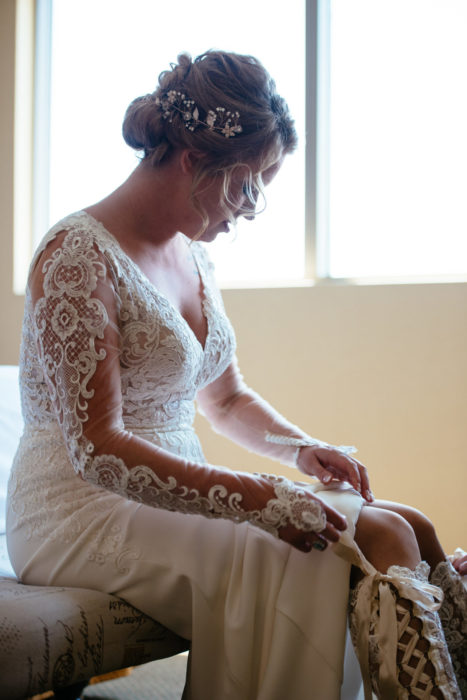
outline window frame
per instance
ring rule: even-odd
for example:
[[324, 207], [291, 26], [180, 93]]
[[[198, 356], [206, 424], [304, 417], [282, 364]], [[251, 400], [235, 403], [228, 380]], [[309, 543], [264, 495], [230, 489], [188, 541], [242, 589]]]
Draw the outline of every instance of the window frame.
[[[28, 266], [38, 233], [48, 229], [48, 189], [50, 166], [50, 107], [51, 43], [53, 0], [17, 0], [17, 28], [15, 122], [14, 293], [24, 294]], [[303, 275], [290, 284], [279, 281], [273, 285], [257, 285], [253, 280], [235, 285], [243, 288], [262, 286], [358, 285], [455, 282], [467, 282], [467, 275], [421, 275], [353, 278], [331, 277], [329, 271], [329, 229], [330, 83], [330, 52], [331, 0], [305, 0], [305, 118], [306, 140], [305, 147], [304, 248]]]
[[307, 135], [305, 157], [306, 170], [305, 177], [305, 280], [314, 285], [357, 285], [361, 286], [378, 285], [461, 283], [467, 283], [467, 274], [401, 274], [343, 277], [333, 277], [330, 273], [330, 225], [329, 220], [330, 200], [330, 108], [331, 52], [331, 0], [306, 0], [306, 107], [305, 122]]

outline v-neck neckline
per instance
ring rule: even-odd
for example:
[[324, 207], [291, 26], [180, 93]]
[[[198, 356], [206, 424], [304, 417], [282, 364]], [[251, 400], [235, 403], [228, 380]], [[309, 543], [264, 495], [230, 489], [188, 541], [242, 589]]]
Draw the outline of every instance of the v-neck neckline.
[[204, 272], [195, 253], [195, 249], [191, 249], [190, 244], [186, 241], [186, 237], [182, 235], [191, 254], [199, 275], [201, 291], [200, 293], [201, 311], [203, 316], [206, 320], [207, 329], [203, 345], [199, 339], [195, 332], [181, 312], [170, 300], [164, 293], [160, 291], [128, 253], [123, 248], [116, 237], [105, 227], [105, 225], [88, 212], [82, 209], [79, 213], [85, 216], [108, 236], [117, 247], [119, 251], [129, 263], [143, 281], [172, 311], [176, 316], [180, 318], [199, 347], [204, 355], [205, 354], [210, 336], [211, 323], [207, 309], [209, 306], [209, 299], [206, 282], [203, 272]]

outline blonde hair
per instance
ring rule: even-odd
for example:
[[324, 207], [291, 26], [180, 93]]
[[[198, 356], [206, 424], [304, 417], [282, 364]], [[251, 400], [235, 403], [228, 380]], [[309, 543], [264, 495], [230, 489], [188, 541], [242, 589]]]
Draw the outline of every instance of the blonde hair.
[[[282, 156], [293, 151], [297, 143], [296, 131], [285, 100], [277, 94], [274, 82], [259, 61], [251, 56], [211, 50], [192, 60], [188, 54], [179, 54], [177, 64], [171, 64], [171, 69], [160, 74], [157, 88], [154, 92], [137, 98], [128, 106], [121, 131], [127, 144], [142, 153], [142, 159], [156, 168], [167, 161], [176, 150], [190, 149], [204, 156], [196, 160], [191, 197], [202, 218], [203, 224], [200, 236], [210, 221], [196, 196], [202, 191], [203, 182], [213, 177], [223, 176], [221, 205], [228, 221], [233, 219], [231, 195], [232, 177], [241, 169], [246, 174], [244, 191], [249, 202], [242, 213], [253, 215], [258, 193], [264, 196], [261, 174]], [[174, 110], [170, 119], [165, 118], [159, 101], [171, 90], [183, 93], [194, 102], [201, 116], [200, 121], [205, 121], [209, 111], [219, 107], [238, 113], [242, 131], [229, 138], [201, 123], [193, 130], [187, 128], [181, 111]]]

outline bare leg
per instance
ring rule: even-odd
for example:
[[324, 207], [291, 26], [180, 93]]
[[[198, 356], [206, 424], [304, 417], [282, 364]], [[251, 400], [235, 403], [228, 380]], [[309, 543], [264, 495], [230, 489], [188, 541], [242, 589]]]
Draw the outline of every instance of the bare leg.
[[428, 517], [418, 510], [409, 506], [389, 501], [377, 500], [370, 506], [372, 507], [392, 511], [402, 516], [411, 526], [415, 534], [420, 551], [421, 559], [427, 562], [433, 571], [441, 561], [445, 561], [446, 557], [445, 553], [439, 541], [433, 524]]
[[[370, 606], [364, 580], [355, 586], [350, 598], [350, 625], [352, 638], [358, 649], [360, 630], [369, 622], [369, 645], [367, 651], [360, 650], [360, 659], [367, 663], [374, 691], [378, 697], [387, 692], [387, 680], [380, 672], [383, 659], [389, 659], [397, 680], [391, 680], [391, 697], [404, 697], [412, 699], [423, 697], [440, 700], [461, 700], [459, 690], [441, 629], [441, 623], [436, 613], [425, 610], [414, 600], [400, 592], [398, 582], [401, 571], [398, 567], [405, 567], [404, 578], [414, 578], [414, 585], [423, 573], [427, 576], [428, 566], [420, 563], [422, 556], [427, 558], [432, 566], [445, 558], [431, 523], [420, 512], [389, 502], [378, 502], [374, 505], [363, 505], [356, 527], [355, 539], [364, 554], [377, 570], [390, 576], [390, 589], [394, 607], [394, 618], [397, 629], [397, 650], [388, 645], [385, 635], [387, 628], [381, 629], [382, 611], [387, 610], [387, 595], [382, 607], [379, 590], [375, 592]], [[352, 584], [356, 584], [358, 578], [353, 577]]]
[[366, 558], [372, 563], [375, 568], [384, 574], [391, 565], [403, 566], [413, 570], [421, 560], [421, 554], [416, 535], [412, 526], [403, 516], [392, 510], [364, 505], [362, 509], [356, 526], [355, 539]]
[[432, 523], [423, 513], [409, 506], [387, 501], [377, 501], [373, 504], [375, 509], [380, 509], [384, 512], [391, 511], [400, 515], [411, 525], [416, 537], [422, 559], [428, 563], [431, 569], [431, 582], [443, 589], [444, 599], [439, 614], [444, 631], [453, 667], [462, 696], [467, 699], [467, 599], [465, 590], [458, 574], [447, 560]]

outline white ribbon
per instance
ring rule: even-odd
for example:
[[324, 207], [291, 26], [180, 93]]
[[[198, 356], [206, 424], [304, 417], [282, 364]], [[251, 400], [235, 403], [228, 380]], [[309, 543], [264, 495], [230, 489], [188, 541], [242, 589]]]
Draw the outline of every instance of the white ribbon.
[[358, 604], [354, 612], [358, 626], [356, 642], [356, 651], [360, 664], [364, 685], [365, 700], [372, 700], [372, 695], [369, 662], [369, 642], [370, 620], [375, 624], [374, 633], [378, 640], [378, 645], [382, 652], [380, 657], [378, 685], [381, 700], [393, 700], [397, 695], [398, 682], [397, 655], [397, 644], [398, 638], [396, 608], [391, 586], [395, 587], [401, 597], [410, 600], [426, 611], [435, 611], [439, 609], [443, 596], [442, 591], [435, 586], [415, 578], [411, 572], [398, 569], [397, 574], [384, 574], [376, 570], [364, 556], [354, 541], [344, 536], [332, 549], [335, 553], [361, 569], [365, 576], [360, 584]]

